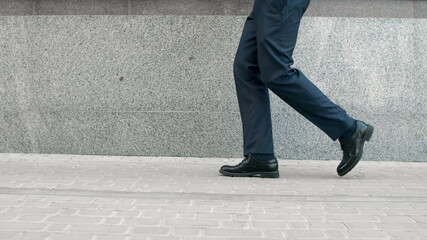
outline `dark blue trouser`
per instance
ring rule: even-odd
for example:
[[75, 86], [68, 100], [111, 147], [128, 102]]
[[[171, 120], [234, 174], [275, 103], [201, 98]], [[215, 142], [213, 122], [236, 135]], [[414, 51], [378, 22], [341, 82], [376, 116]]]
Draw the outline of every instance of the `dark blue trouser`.
[[253, 9], [245, 24], [234, 62], [234, 73], [236, 88], [243, 128], [244, 152], [245, 156], [251, 153], [266, 154], [274, 154], [269, 96], [269, 89], [328, 135], [334, 141], [351, 127], [354, 121], [342, 108], [332, 102], [299, 70], [291, 67], [293, 63], [292, 55], [296, 42], [300, 21], [311, 0], [255, 0]]

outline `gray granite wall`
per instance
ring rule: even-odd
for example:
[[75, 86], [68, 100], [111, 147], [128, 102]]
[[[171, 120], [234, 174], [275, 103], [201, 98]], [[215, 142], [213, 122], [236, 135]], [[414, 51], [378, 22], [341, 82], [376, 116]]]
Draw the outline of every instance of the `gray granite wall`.
[[[232, 74], [232, 62], [245, 17], [241, 16], [117, 16], [0, 16], [0, 152], [22, 152], [88, 154], [223, 157], [241, 157], [241, 128]], [[295, 54], [296, 65], [334, 101], [344, 107], [353, 117], [365, 120], [376, 127], [375, 135], [367, 147], [365, 160], [427, 161], [427, 94], [427, 19], [353, 18], [331, 17], [304, 17]], [[278, 157], [286, 159], [340, 159], [339, 143], [331, 141], [321, 132], [276, 97], [272, 96], [275, 142]]]
[[[14, 16], [15, 15], [247, 15], [251, 9], [254, 0], [72, 0], [0, 0], [0, 15]], [[310, 6], [305, 16], [343, 17], [400, 18], [427, 18], [427, 1], [419, 0], [311, 0]]]

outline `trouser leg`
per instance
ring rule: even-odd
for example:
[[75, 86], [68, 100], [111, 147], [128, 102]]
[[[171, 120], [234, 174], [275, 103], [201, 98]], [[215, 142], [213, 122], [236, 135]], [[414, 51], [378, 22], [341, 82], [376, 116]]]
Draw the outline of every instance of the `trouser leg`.
[[237, 95], [242, 122], [243, 130], [244, 157], [251, 153], [266, 154], [274, 154], [271, 120], [269, 93], [267, 88], [264, 83], [260, 80], [260, 72], [258, 64], [256, 29], [256, 22], [251, 14], [246, 20], [234, 62], [234, 75]]
[[341, 107], [335, 104], [324, 95], [300, 70], [290, 67], [293, 63], [292, 55], [296, 42], [300, 21], [305, 11], [309, 4], [309, 0], [255, 0], [253, 14], [256, 24], [256, 36], [259, 68], [262, 75], [262, 80], [267, 87], [278, 96], [328, 135], [331, 139], [335, 140], [351, 127], [354, 121]]

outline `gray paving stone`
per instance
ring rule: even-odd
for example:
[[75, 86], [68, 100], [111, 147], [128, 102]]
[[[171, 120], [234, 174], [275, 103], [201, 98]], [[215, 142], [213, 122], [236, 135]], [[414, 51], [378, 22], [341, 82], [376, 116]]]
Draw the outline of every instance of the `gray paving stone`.
[[[13, 181], [32, 182], [28, 187], [10, 187], [0, 186], [0, 199], [3, 209], [0, 213], [0, 237], [7, 239], [92, 239], [196, 239], [349, 239], [353, 240], [370, 239], [424, 239], [427, 235], [427, 197], [424, 176], [427, 167], [426, 163], [379, 162], [361, 162], [358, 170], [343, 178], [335, 177], [334, 167], [339, 161], [288, 161], [281, 167], [282, 177], [278, 179], [240, 178], [221, 177], [217, 172], [220, 165], [233, 163], [237, 159], [198, 159], [145, 157], [26, 154], [16, 154], [0, 153], [0, 176]], [[50, 188], [36, 183], [67, 182], [78, 181], [84, 184], [71, 184], [66, 188]], [[124, 183], [132, 183], [134, 178], [145, 185], [143, 192], [126, 188]], [[289, 194], [280, 194], [279, 189], [302, 189]], [[189, 191], [180, 185], [197, 184], [198, 188]], [[112, 184], [107, 186], [88, 185], [84, 183], [100, 183], [104, 181]], [[303, 170], [308, 168], [317, 170], [311, 173]], [[201, 174], [189, 174], [201, 170]], [[151, 188], [162, 192], [151, 192]], [[218, 188], [225, 191], [211, 191]], [[162, 190], [161, 186], [170, 186]], [[268, 189], [268, 195], [263, 190]]]
[[3, 239], [12, 239], [19, 235], [20, 233], [21, 232], [7, 231], [3, 230], [1, 231], [0, 232], [0, 237]]
[[324, 232], [317, 230], [286, 230], [288, 231], [283, 231], [285, 232], [285, 236], [291, 239], [305, 239], [303, 238], [309, 239], [307, 238], [314, 239], [325, 239], [327, 238]]
[[155, 236], [160, 235], [169, 235], [170, 231], [171, 233], [171, 228], [165, 227], [147, 227], [137, 226], [133, 228], [132, 233], [132, 234], [141, 235]]
[[72, 234], [73, 232], [80, 233], [98, 233], [103, 234], [101, 233], [112, 234], [118, 234], [122, 233], [123, 234], [127, 232], [128, 232], [129, 227], [127, 226], [112, 226], [106, 225], [86, 224], [73, 224], [70, 228], [69, 230]]
[[51, 239], [58, 240], [92, 240], [94, 239], [96, 235], [92, 234], [78, 233], [56, 233], [52, 235]]
[[43, 239], [49, 239], [49, 237], [53, 235], [52, 233], [42, 232], [37, 232], [25, 231], [27, 232], [23, 232], [18, 236], [14, 239], [25, 240]]
[[175, 227], [173, 231], [173, 235], [178, 236], [178, 237], [181, 236], [185, 237], [194, 236], [201, 236], [201, 233], [202, 229], [193, 228], [187, 227]]
[[21, 222], [0, 222], [0, 229], [3, 229], [3, 231], [7, 230], [8, 231], [40, 231], [46, 228], [47, 227], [47, 223], [41, 223]]

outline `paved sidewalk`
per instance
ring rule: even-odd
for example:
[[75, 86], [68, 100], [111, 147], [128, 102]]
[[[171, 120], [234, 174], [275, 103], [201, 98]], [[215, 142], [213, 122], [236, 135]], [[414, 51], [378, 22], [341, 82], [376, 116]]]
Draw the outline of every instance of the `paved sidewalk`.
[[45, 239], [90, 240], [111, 239], [290, 239], [419, 239], [427, 239], [427, 163], [381, 162], [362, 161], [347, 177], [338, 177], [335, 171], [338, 161], [280, 161], [281, 179], [233, 178], [220, 176], [218, 170], [221, 165], [237, 163], [240, 159], [162, 158], [146, 157], [12, 154], [2, 153], [0, 157], [0, 239]]

